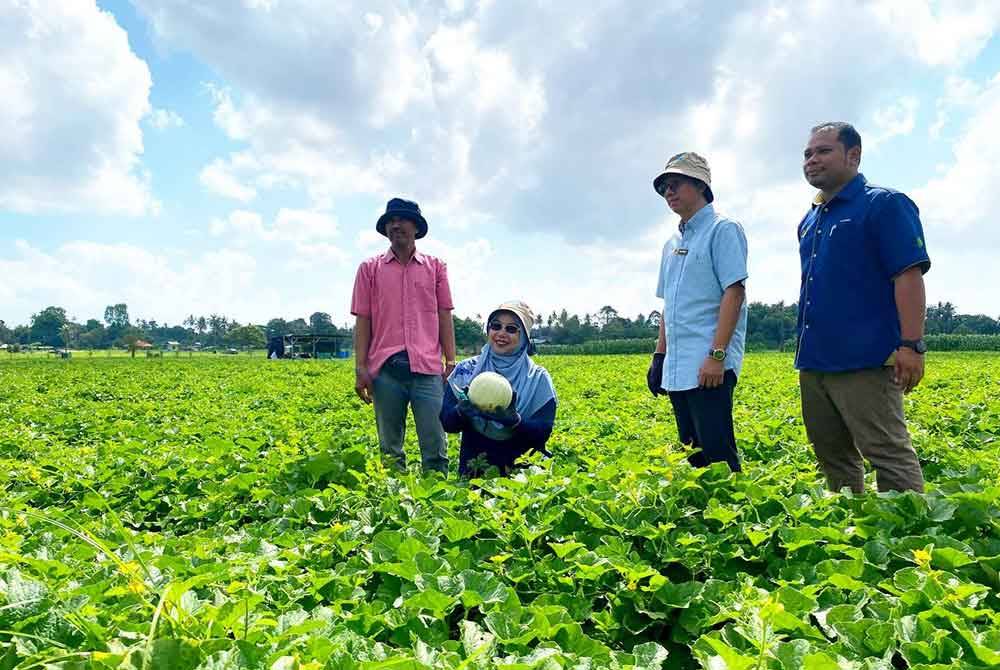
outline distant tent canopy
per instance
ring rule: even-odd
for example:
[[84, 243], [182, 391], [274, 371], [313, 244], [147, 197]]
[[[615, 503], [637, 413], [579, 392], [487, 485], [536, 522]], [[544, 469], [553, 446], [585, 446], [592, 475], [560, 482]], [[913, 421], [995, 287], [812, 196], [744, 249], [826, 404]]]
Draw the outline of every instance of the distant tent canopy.
[[281, 336], [273, 336], [268, 340], [267, 349], [267, 358], [284, 358], [285, 354], [284, 338]]
[[153, 349], [153, 345], [150, 343], [140, 339], [134, 342], [134, 349]]
[[348, 351], [342, 348], [342, 343], [350, 341], [350, 336], [334, 334], [290, 334], [282, 336], [276, 336], [269, 339], [268, 344], [268, 358], [344, 358], [348, 356]]

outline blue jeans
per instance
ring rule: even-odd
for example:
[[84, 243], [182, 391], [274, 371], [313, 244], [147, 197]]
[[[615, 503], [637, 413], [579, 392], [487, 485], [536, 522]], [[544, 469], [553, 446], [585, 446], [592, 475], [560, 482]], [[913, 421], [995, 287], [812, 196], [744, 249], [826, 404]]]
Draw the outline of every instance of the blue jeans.
[[448, 474], [447, 439], [439, 419], [444, 393], [442, 376], [412, 373], [407, 366], [391, 365], [387, 363], [374, 380], [374, 407], [380, 446], [383, 456], [389, 463], [405, 470], [406, 462], [403, 446], [408, 405], [412, 407], [420, 451], [423, 472], [436, 471]]

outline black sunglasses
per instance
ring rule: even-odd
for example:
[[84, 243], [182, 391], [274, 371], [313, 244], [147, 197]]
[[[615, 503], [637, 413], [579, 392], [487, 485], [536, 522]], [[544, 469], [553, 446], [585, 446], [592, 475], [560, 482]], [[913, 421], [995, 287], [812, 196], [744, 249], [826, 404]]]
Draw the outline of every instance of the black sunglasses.
[[499, 322], [495, 321], [489, 324], [488, 328], [492, 331], [498, 331], [502, 329], [507, 333], [512, 335], [519, 333], [520, 329], [516, 324], [510, 324], [504, 325]]
[[670, 179], [666, 179], [660, 182], [660, 187], [659, 191], [660, 195], [664, 195], [669, 190], [675, 193], [685, 184], [690, 183], [690, 179], [683, 178]]

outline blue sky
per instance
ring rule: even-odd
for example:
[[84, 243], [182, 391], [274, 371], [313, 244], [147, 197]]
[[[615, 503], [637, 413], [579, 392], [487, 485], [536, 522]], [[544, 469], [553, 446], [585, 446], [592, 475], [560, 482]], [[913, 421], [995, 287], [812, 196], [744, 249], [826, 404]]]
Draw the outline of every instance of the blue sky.
[[863, 170], [870, 180], [906, 191], [920, 205], [933, 266], [927, 280], [929, 300], [952, 300], [961, 310], [1000, 316], [995, 255], [1000, 235], [990, 216], [1000, 203], [1000, 138], [993, 128], [1000, 113], [1000, 4], [879, 0], [868, 2], [596, 2], [583, 12], [579, 3], [508, 0], [321, 3], [299, 0], [81, 2], [5, 4], [0, 13], [0, 155], [0, 319], [17, 325], [50, 304], [81, 320], [102, 316], [104, 305], [127, 301], [132, 316], [175, 323], [190, 315], [224, 314], [243, 322], [327, 312], [347, 323], [356, 264], [385, 247], [373, 224], [389, 196], [405, 195], [421, 202], [432, 229], [421, 248], [448, 261], [458, 315], [482, 314], [504, 299], [522, 298], [543, 314], [564, 307], [583, 315], [609, 303], [630, 316], [658, 308], [654, 287], [659, 250], [677, 221], [649, 184], [668, 156], [683, 150], [700, 151], [711, 163], [718, 209], [743, 222], [750, 242], [750, 300], [796, 300], [798, 276], [794, 229], [811, 196], [800, 170], [801, 149], [811, 124], [838, 118], [856, 123], [864, 138]]

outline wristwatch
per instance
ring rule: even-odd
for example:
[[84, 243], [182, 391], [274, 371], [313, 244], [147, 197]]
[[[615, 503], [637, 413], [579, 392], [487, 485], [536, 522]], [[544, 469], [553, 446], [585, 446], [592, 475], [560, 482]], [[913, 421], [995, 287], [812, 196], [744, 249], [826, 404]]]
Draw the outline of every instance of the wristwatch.
[[727, 353], [725, 349], [710, 349], [709, 356], [715, 360], [720, 362], [725, 360]]
[[928, 351], [925, 341], [922, 339], [912, 340], [901, 339], [899, 343], [899, 347], [907, 347], [919, 354], [924, 354]]

